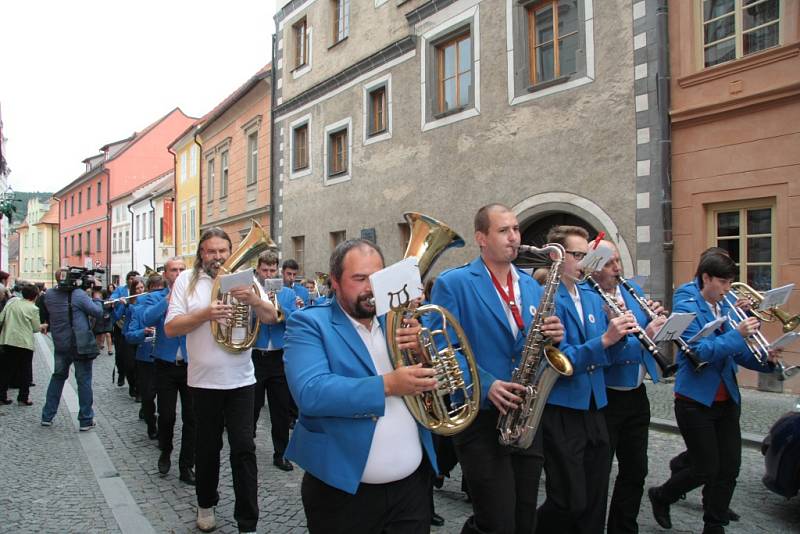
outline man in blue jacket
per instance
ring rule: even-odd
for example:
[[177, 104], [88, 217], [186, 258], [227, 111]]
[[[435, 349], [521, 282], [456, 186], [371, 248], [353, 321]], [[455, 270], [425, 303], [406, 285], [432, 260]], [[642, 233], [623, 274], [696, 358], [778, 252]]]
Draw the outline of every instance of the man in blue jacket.
[[180, 480], [190, 485], [195, 485], [195, 475], [193, 469], [195, 461], [195, 419], [192, 400], [187, 384], [187, 365], [189, 356], [186, 347], [185, 336], [168, 337], [163, 329], [169, 302], [169, 293], [179, 275], [187, 268], [181, 257], [174, 257], [165, 262], [164, 277], [167, 287], [161, 291], [153, 294], [150, 302], [143, 311], [141, 316], [143, 325], [155, 328], [154, 364], [156, 369], [156, 388], [158, 408], [158, 435], [160, 454], [158, 462], [158, 469], [161, 476], [166, 476], [170, 470], [177, 400], [179, 393], [181, 401], [182, 434], [179, 461]]
[[[433, 390], [436, 386], [435, 371], [417, 366], [404, 366], [393, 370], [381, 321], [376, 318], [369, 275], [384, 268], [383, 256], [376, 244], [366, 240], [354, 239], [339, 244], [331, 255], [330, 274], [336, 294], [334, 299], [325, 305], [307, 307], [292, 314], [288, 321], [284, 359], [288, 384], [301, 412], [285, 455], [306, 470], [300, 490], [310, 533], [394, 532], [429, 533], [431, 518], [429, 496], [430, 474], [436, 465], [431, 434], [414, 420], [401, 397]], [[417, 340], [418, 324], [397, 330], [398, 345], [405, 350], [421, 350]]]
[[297, 282], [297, 277], [299, 270], [299, 265], [295, 259], [285, 259], [282, 265], [282, 275], [285, 286], [293, 290], [299, 298], [303, 302], [303, 306], [311, 305], [309, 292], [302, 284]]
[[[620, 354], [605, 371], [608, 403], [604, 411], [610, 442], [610, 462], [616, 454], [618, 462], [618, 472], [613, 491], [607, 519], [607, 533], [612, 534], [638, 532], [637, 518], [641, 502], [648, 465], [647, 455], [650, 415], [650, 407], [644, 382], [647, 373], [655, 383], [659, 378], [658, 367], [653, 357], [633, 336], [629, 336]], [[613, 251], [612, 257], [600, 270], [593, 273], [592, 277], [602, 290], [615, 299], [623, 309], [630, 310], [651, 339], [667, 319], [660, 315], [664, 308], [657, 302], [649, 302], [652, 312], [658, 316], [653, 321], [628, 291], [620, 288], [619, 278], [622, 274], [622, 267], [618, 250], [615, 244], [609, 241], [601, 242]], [[645, 298], [642, 289], [631, 280], [627, 280], [641, 298]]]
[[[127, 352], [127, 347], [122, 328], [124, 323], [123, 312], [125, 308], [125, 304], [121, 302], [114, 305], [112, 315], [112, 319], [114, 323], [112, 331], [112, 339], [114, 344], [115, 362], [117, 370], [117, 385], [120, 387], [124, 386], [126, 374], [126, 365], [125, 356]], [[127, 297], [129, 294], [128, 286], [135, 277], [139, 276], [138, 272], [134, 270], [127, 273], [126, 277], [125, 284], [120, 284], [111, 294], [110, 299], [116, 299], [122, 297]]]
[[[278, 303], [285, 319], [274, 324], [262, 323], [252, 353], [256, 381], [254, 396], [254, 436], [261, 409], [264, 405], [266, 394], [270, 416], [271, 432], [273, 447], [273, 465], [284, 471], [291, 471], [293, 467], [290, 461], [283, 457], [288, 444], [293, 401], [286, 380], [283, 359], [284, 337], [286, 321], [296, 308], [296, 294], [291, 288], [283, 286], [277, 296]], [[262, 285], [266, 279], [275, 278], [278, 274], [278, 255], [271, 251], [267, 251], [259, 255], [256, 275]]]
[[548, 231], [547, 242], [561, 244], [565, 250], [562, 276], [556, 299], [556, 312], [564, 325], [565, 335], [559, 347], [572, 364], [573, 375], [559, 377], [548, 398], [542, 416], [547, 498], [538, 511], [537, 533], [546, 534], [555, 532], [588, 533], [602, 532], [604, 528], [610, 466], [608, 433], [604, 416], [600, 410], [606, 406], [607, 400], [603, 368], [609, 364], [624, 346], [620, 341], [637, 327], [634, 315], [627, 313], [608, 321], [601, 297], [587, 285], [576, 283], [581, 277], [579, 263], [588, 253], [588, 232], [578, 226], [557, 226]]
[[[490, 204], [479, 209], [474, 218], [475, 240], [481, 254], [467, 265], [444, 272], [434, 283], [431, 298], [432, 303], [446, 308], [460, 324], [468, 339], [477, 363], [480, 379], [482, 407], [475, 421], [462, 432], [454, 436], [453, 440], [473, 506], [473, 515], [467, 520], [461, 532], [531, 533], [535, 525], [538, 486], [543, 460], [540, 435], [527, 449], [517, 449], [500, 445], [497, 424], [499, 416], [520, 402], [519, 392], [524, 390], [523, 386], [510, 381], [514, 368], [520, 365], [520, 358], [527, 332], [542, 295], [542, 288], [530, 277], [511, 263], [517, 256], [520, 240], [519, 225], [515, 214], [505, 205]], [[552, 316], [543, 325], [543, 333], [558, 343], [564, 335], [559, 318]]]

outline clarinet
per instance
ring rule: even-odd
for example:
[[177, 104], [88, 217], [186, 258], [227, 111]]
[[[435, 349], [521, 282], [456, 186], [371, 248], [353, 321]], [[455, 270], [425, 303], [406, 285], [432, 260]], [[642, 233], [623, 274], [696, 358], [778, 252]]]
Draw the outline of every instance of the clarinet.
[[[673, 364], [668, 363], [657, 347], [656, 343], [652, 341], [641, 326], [637, 324], [636, 329], [635, 336], [642, 345], [653, 357], [659, 367], [664, 378], [674, 375], [677, 370], [677, 364]], [[605, 292], [591, 276], [587, 276], [586, 281], [598, 293], [615, 316], [620, 316], [625, 313], [612, 296]]]
[[[698, 372], [708, 365], [708, 362], [702, 361], [691, 348], [686, 341], [679, 337], [673, 340], [691, 364], [695, 372]], [[636, 292], [634, 289], [622, 276], [618, 276], [618, 282], [636, 301], [640, 307], [648, 316], [651, 321], [658, 317], [658, 316]]]

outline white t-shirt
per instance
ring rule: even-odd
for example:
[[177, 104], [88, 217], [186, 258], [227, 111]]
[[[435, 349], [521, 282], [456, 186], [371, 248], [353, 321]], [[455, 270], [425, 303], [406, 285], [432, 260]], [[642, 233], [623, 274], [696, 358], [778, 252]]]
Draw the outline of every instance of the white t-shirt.
[[[210, 322], [206, 322], [186, 335], [187, 352], [192, 355], [188, 362], [187, 375], [188, 386], [209, 389], [234, 389], [255, 383], [254, 368], [252, 362], [250, 349], [237, 353], [227, 352], [215, 341], [211, 333]], [[188, 294], [188, 286], [194, 270], [185, 270], [177, 279], [173, 288], [165, 323], [169, 323], [173, 318], [206, 308], [210, 305], [213, 281], [205, 272], [201, 272], [192, 294]]]
[[[412, 474], [419, 466], [422, 459], [422, 448], [417, 425], [401, 396], [390, 396], [385, 399], [384, 415], [378, 418], [361, 482], [372, 484], [383, 484], [403, 479]], [[383, 376], [394, 370], [388, 353], [386, 339], [377, 319], [373, 319], [371, 331], [346, 314], [364, 343], [372, 359], [378, 374]]]

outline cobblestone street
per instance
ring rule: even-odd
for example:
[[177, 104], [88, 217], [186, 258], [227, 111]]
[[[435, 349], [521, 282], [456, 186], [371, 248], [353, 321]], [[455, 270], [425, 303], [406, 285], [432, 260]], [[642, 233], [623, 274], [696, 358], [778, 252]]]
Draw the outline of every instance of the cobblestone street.
[[[75, 393], [68, 388], [52, 428], [38, 425], [53, 358], [39, 349], [34, 360], [33, 408], [14, 405], [0, 407], [0, 458], [3, 482], [0, 491], [0, 532], [14, 532], [146, 532], [195, 532], [195, 490], [177, 480], [177, 445], [173, 457], [173, 469], [165, 479], [157, 475], [157, 443], [147, 438], [144, 423], [138, 419], [138, 407], [123, 389], [111, 383], [113, 359], [104, 353], [94, 363], [94, 385], [97, 428], [92, 432], [80, 433], [68, 398]], [[728, 533], [769, 533], [800, 532], [800, 500], [788, 501], [765, 490], [760, 480], [763, 473], [763, 458], [758, 450], [745, 447], [738, 486], [731, 507], [742, 515], [742, 521], [728, 526]], [[273, 467], [268, 415], [265, 409], [260, 420], [256, 439], [259, 468], [260, 532], [304, 532], [305, 519], [299, 493], [302, 470], [285, 473]], [[743, 430], [764, 433], [771, 423], [794, 404], [791, 396], [748, 392], [744, 393]], [[457, 471], [435, 495], [436, 511], [446, 519], [445, 526], [432, 532], [457, 533], [471, 509], [460, 490], [460, 475]], [[672, 433], [650, 431], [650, 485], [665, 481], [668, 460], [683, 448], [681, 437]], [[223, 451], [217, 533], [236, 533], [233, 517], [233, 493], [226, 446]], [[674, 533], [694, 533], [702, 530], [700, 494], [696, 492], [673, 507]], [[671, 417], [671, 387], [649, 388], [654, 417]], [[649, 504], [644, 502], [640, 516], [641, 532], [665, 532], [654, 523]], [[754, 414], [758, 422], [745, 424]]]

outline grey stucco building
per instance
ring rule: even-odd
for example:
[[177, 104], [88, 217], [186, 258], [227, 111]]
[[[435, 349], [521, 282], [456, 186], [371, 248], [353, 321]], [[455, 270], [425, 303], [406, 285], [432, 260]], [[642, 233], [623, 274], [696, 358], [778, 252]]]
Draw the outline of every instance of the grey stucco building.
[[553, 223], [580, 223], [618, 242], [627, 276], [640, 275], [646, 290], [660, 299], [669, 293], [669, 220], [662, 215], [668, 206], [668, 147], [665, 35], [659, 28], [661, 1], [591, 0], [291, 0], [277, 12], [273, 52], [274, 80], [273, 125], [273, 233], [285, 257], [297, 257], [306, 272], [325, 271], [332, 246], [345, 237], [374, 236], [391, 263], [401, 259], [408, 233], [401, 213], [415, 210], [443, 220], [466, 239], [468, 247], [446, 253], [438, 269], [463, 263], [478, 253], [472, 239], [472, 217], [479, 206], [491, 202], [504, 202], [519, 215], [524, 243], [539, 244]]

